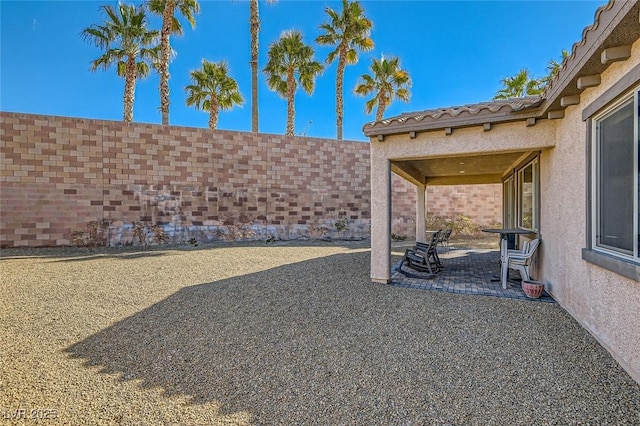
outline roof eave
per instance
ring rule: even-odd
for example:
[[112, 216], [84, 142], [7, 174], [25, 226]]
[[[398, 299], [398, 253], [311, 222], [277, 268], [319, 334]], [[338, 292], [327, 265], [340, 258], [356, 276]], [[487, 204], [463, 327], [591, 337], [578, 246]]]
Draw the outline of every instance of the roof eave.
[[[540, 119], [541, 115], [538, 108], [532, 109], [528, 108], [520, 111], [504, 111], [481, 113], [474, 115], [468, 115], [448, 118], [446, 119], [435, 119], [426, 117], [419, 121], [409, 118], [406, 122], [400, 123], [382, 124], [378, 122], [366, 124], [363, 128], [364, 135], [368, 137], [384, 136], [410, 132], [421, 132], [439, 130], [450, 128], [458, 128], [497, 124], [521, 121], [526, 121], [530, 119]], [[414, 121], [412, 124], [410, 120]]]

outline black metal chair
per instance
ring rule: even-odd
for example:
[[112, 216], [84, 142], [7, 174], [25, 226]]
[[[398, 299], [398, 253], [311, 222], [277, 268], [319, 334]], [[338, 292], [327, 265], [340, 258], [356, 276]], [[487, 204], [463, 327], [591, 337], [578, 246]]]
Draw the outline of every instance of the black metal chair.
[[441, 231], [438, 231], [433, 234], [429, 243], [417, 243], [413, 249], [406, 249], [402, 264], [405, 264], [409, 267], [418, 271], [428, 272], [432, 274], [439, 272], [442, 267], [442, 264], [437, 253], [437, 247]]

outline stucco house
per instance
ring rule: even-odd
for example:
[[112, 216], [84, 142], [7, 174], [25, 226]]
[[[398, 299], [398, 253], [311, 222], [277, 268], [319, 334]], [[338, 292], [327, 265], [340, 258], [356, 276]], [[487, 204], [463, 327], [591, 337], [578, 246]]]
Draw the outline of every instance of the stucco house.
[[365, 125], [363, 131], [371, 142], [371, 280], [387, 284], [391, 275], [390, 214], [392, 194], [391, 173], [396, 173], [416, 185], [416, 240], [425, 240], [425, 216], [429, 203], [425, 198], [425, 188], [430, 185], [502, 183], [503, 187], [503, 226], [526, 228], [538, 234], [542, 242], [533, 276], [545, 282], [549, 293], [608, 350], [626, 371], [640, 384], [640, 20], [640, 1], [611, 1], [597, 10], [593, 24], [586, 28], [558, 73], [541, 96], [490, 102], [404, 114]]

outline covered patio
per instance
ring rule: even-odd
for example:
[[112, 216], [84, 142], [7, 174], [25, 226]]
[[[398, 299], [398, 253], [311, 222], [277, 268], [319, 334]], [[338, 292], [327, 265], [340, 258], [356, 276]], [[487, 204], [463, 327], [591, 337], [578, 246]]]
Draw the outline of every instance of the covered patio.
[[499, 183], [503, 185], [503, 226], [524, 228], [539, 236], [541, 154], [555, 146], [555, 123], [553, 119], [540, 120], [536, 115], [541, 101], [540, 97], [528, 97], [405, 114], [365, 126], [365, 134], [371, 138], [372, 183], [372, 258], [371, 279], [376, 282], [389, 283], [393, 281], [391, 258], [391, 202], [392, 196], [391, 173], [396, 173], [416, 186], [415, 241], [425, 242], [427, 214], [429, 210], [429, 201], [425, 196], [428, 185], [466, 185]]
[[[460, 294], [489, 296], [512, 299], [546, 302], [555, 303], [554, 299], [546, 292], [538, 299], [527, 298], [522, 289], [517, 272], [512, 271], [506, 289], [503, 289], [501, 283], [495, 279], [499, 271], [500, 250], [459, 248], [453, 247], [452, 249], [439, 255], [445, 267], [435, 277], [429, 278], [416, 272], [414, 277], [401, 272], [402, 260], [394, 262], [391, 273], [391, 280], [389, 284], [393, 286]], [[399, 248], [394, 248], [394, 253], [399, 253]], [[405, 266], [402, 271], [411, 271]]]

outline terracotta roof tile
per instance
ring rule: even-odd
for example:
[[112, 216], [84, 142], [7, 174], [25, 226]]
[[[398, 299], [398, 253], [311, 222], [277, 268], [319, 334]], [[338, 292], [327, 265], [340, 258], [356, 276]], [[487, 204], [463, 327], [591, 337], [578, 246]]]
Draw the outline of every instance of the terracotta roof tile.
[[378, 123], [370, 123], [370, 125], [379, 124], [390, 124], [394, 121], [404, 123], [410, 120], [421, 121], [426, 118], [439, 119], [446, 115], [453, 117], [457, 117], [465, 113], [469, 115], [476, 115], [482, 112], [487, 111], [492, 113], [497, 112], [503, 109], [515, 112], [539, 106], [542, 101], [541, 96], [528, 96], [528, 97], [499, 100], [467, 105], [442, 108], [410, 113], [404, 113], [398, 116], [382, 120]]

